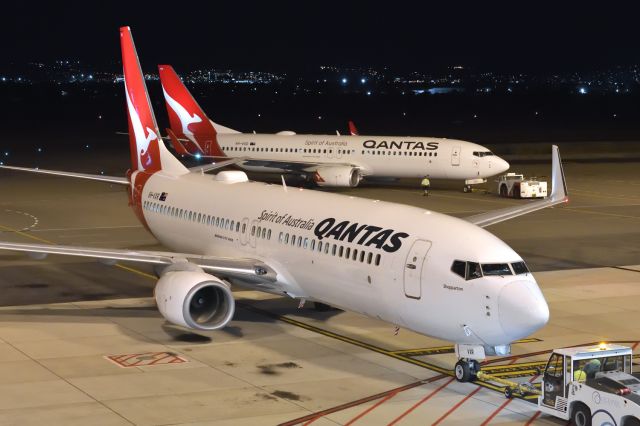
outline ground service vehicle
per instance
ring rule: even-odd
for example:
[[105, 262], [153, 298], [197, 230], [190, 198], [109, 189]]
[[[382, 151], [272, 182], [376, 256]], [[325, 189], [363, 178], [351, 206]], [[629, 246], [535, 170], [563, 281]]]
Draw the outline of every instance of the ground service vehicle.
[[547, 182], [538, 180], [535, 178], [525, 178], [522, 174], [512, 173], [508, 173], [498, 177], [498, 192], [502, 197], [521, 198], [542, 198], [547, 196]]
[[[538, 409], [543, 413], [566, 420], [571, 420], [571, 424], [579, 426], [600, 425], [640, 426], [640, 380], [632, 374], [632, 348], [619, 345], [602, 343], [598, 345], [557, 349], [553, 351], [542, 374], [542, 382], [540, 391], [527, 384], [510, 383], [505, 390], [505, 396], [510, 397], [516, 394], [538, 393]], [[482, 373], [477, 376], [485, 380], [507, 382]]]

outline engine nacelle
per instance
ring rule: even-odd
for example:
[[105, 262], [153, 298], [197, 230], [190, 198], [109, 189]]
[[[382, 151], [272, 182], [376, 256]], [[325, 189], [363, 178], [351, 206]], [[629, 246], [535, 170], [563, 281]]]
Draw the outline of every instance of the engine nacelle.
[[155, 297], [158, 308], [163, 317], [174, 324], [200, 330], [215, 330], [223, 327], [232, 319], [235, 309], [235, 300], [228, 284], [214, 276], [201, 271], [171, 271], [165, 273], [159, 280], [155, 289]]
[[359, 183], [361, 179], [360, 171], [358, 168], [346, 166], [329, 166], [327, 167], [321, 167], [317, 169], [314, 175], [314, 182], [319, 186], [323, 187], [327, 186], [336, 187], [356, 187]]

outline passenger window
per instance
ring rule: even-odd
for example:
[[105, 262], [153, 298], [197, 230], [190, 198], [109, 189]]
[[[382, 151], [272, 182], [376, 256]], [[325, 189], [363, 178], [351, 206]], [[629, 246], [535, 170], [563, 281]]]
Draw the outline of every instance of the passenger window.
[[197, 222], [201, 222], [201, 215], [202, 214], [198, 213], [197, 220]]
[[291, 245], [294, 246], [295, 246], [296, 242], [296, 236], [294, 235], [292, 235], [291, 240]]
[[229, 229], [230, 221], [231, 220], [227, 219], [225, 221], [225, 229]]
[[350, 251], [351, 251], [349, 247], [347, 247], [346, 250], [345, 254], [345, 258], [348, 259], [350, 258]]
[[298, 236], [298, 247], [301, 247], [302, 245], [302, 236]]
[[265, 239], [266, 237], [266, 228], [263, 228], [262, 231], [262, 238]]
[[512, 267], [515, 274], [517, 275], [529, 273], [529, 272], [528, 268], [524, 262], [516, 262], [511, 264]]
[[469, 280], [477, 279], [482, 277], [482, 273], [481, 271], [480, 264], [472, 262], [467, 262], [467, 270], [466, 279]]
[[261, 227], [258, 227], [257, 230], [257, 237], [259, 238], [261, 234]]
[[311, 241], [310, 250], [313, 250], [311, 251], [315, 250], [315, 240], [312, 239]]
[[252, 226], [251, 231], [251, 236], [254, 236], [255, 234], [255, 226]]
[[330, 245], [328, 244], [330, 243], [325, 243], [324, 246], [324, 254], [328, 254]]
[[353, 250], [352, 260], [355, 261], [357, 260], [358, 250], [356, 249]]
[[482, 271], [484, 276], [497, 276], [512, 275], [511, 271], [507, 263], [503, 264], [482, 264]]
[[380, 254], [376, 254], [375, 261], [375, 265], [378, 266], [380, 265], [381, 256]]
[[365, 252], [363, 251], [360, 252], [360, 257], [359, 261], [362, 263], [364, 260], [365, 256]]
[[271, 236], [271, 230], [270, 228], [267, 232], [267, 240], [270, 240]]
[[451, 271], [458, 275], [464, 279], [465, 278], [466, 270], [466, 262], [462, 261], [456, 260], [452, 263]]
[[233, 230], [234, 226], [234, 222], [233, 220], [231, 221], [230, 230]]
[[283, 241], [283, 233], [281, 232], [279, 234], [279, 238], [278, 240], [281, 244]]
[[344, 250], [343, 246], [340, 246], [339, 249], [338, 256], [341, 257], [343, 256], [343, 252]]
[[332, 247], [332, 255], [335, 256], [336, 254], [337, 247], [336, 244], [333, 244]]
[[289, 233], [285, 234], [285, 241], [284, 239], [285, 244], [288, 244], [289, 240], [289, 234], [287, 234]]
[[305, 237], [304, 242], [303, 246], [305, 250], [306, 249], [308, 248], [309, 240], [310, 239], [306, 238]]
[[367, 263], [370, 264], [372, 263], [372, 254], [370, 251], [367, 256]]
[[246, 230], [246, 224], [243, 223], [242, 226], [242, 233], [244, 234]]
[[236, 232], [239, 232], [240, 226], [240, 222], [236, 222]]

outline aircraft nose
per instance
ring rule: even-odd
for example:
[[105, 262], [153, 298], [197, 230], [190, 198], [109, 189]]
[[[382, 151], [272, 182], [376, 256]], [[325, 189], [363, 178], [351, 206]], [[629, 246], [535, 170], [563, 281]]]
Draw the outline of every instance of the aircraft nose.
[[512, 341], [526, 337], [541, 328], [548, 322], [549, 316], [549, 309], [545, 299], [535, 281], [526, 281], [522, 280], [509, 283], [500, 291], [498, 302], [500, 324], [507, 337]]
[[503, 159], [499, 157], [494, 158], [495, 166], [495, 170], [496, 170], [498, 174], [502, 173], [508, 170], [510, 167], [509, 163]]

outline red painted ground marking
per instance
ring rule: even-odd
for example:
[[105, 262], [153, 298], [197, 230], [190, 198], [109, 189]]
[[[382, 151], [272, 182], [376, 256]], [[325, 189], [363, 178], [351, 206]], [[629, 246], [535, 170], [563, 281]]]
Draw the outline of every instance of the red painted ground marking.
[[450, 378], [449, 380], [423, 398], [402, 414], [387, 425], [391, 426], [397, 423], [406, 416], [413, 411], [419, 406], [425, 402], [443, 389], [451, 383], [455, 378]]
[[369, 396], [317, 412], [298, 418], [282, 423], [278, 426], [294, 426], [306, 422], [305, 424], [309, 424], [324, 416], [351, 408], [386, 397], [391, 394], [395, 394], [430, 383], [437, 381], [448, 376], [441, 374], [427, 379], [415, 382], [379, 393], [374, 395]]
[[442, 416], [431, 425], [435, 426], [442, 422], [445, 419], [452, 413], [456, 410], [469, 399], [479, 391], [480, 391], [481, 387], [477, 387], [477, 388], [460, 401], [456, 404]]
[[351, 425], [382, 404], [392, 398], [396, 396], [399, 392], [395, 392], [390, 394], [384, 398], [355, 417], [346, 423], [345, 424], [344, 426], [348, 426]]
[[536, 411], [536, 412], [525, 424], [525, 426], [529, 426], [530, 425], [540, 416], [541, 412], [542, 411]]
[[513, 357], [515, 358], [511, 359], [511, 361], [507, 363], [507, 365], [511, 365], [515, 363], [519, 358], [520, 357]]
[[188, 362], [186, 359], [172, 352], [149, 352], [145, 353], [132, 354], [118, 355], [113, 355], [104, 357], [123, 368], [153, 365], [172, 364]]
[[[509, 398], [500, 406], [482, 423], [481, 422], [481, 426], [485, 426], [498, 414], [508, 405], [513, 401], [513, 398]], [[529, 381], [529, 383], [532, 383], [538, 376], [539, 375], [534, 375]]]

